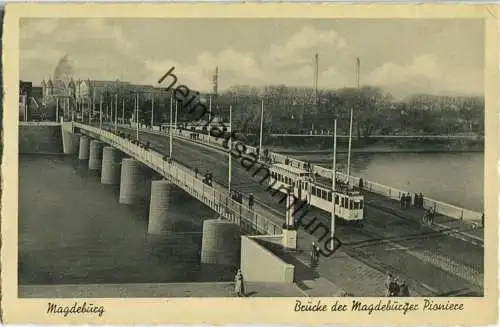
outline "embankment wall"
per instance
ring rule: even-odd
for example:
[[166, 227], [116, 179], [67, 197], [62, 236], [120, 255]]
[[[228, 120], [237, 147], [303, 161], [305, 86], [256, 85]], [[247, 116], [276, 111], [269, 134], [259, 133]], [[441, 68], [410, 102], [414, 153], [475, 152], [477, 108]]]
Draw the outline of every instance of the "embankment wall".
[[56, 125], [52, 126], [37, 125], [21, 126], [19, 128], [19, 154], [62, 154], [62, 140], [61, 127]]

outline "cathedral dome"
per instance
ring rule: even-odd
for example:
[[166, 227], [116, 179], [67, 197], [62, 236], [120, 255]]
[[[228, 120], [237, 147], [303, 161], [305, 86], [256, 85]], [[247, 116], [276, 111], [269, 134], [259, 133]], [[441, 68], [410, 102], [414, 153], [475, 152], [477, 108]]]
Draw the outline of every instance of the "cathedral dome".
[[67, 89], [69, 85], [73, 78], [74, 72], [67, 54], [65, 56], [61, 58], [57, 64], [55, 69], [53, 78], [54, 86], [54, 94], [68, 94]]

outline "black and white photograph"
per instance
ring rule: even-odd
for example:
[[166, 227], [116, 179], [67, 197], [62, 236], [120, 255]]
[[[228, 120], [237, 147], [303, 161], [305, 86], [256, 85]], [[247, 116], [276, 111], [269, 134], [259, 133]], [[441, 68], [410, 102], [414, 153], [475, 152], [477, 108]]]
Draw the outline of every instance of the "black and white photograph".
[[19, 22], [19, 113], [18, 285], [19, 298], [214, 297], [480, 297], [484, 295], [484, 229], [491, 226], [484, 214], [485, 64], [485, 25], [481, 19], [253, 19], [84, 18], [22, 18]]

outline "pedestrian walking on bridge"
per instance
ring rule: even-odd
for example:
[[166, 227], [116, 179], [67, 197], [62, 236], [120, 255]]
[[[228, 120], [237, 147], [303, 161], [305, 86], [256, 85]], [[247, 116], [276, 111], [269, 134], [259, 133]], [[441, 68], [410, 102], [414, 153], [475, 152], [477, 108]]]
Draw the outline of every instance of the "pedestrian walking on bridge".
[[254, 195], [251, 193], [249, 196], [248, 203], [250, 210], [253, 210], [254, 200]]
[[315, 243], [313, 240], [311, 250], [311, 265], [312, 265], [316, 264], [317, 260], [318, 253], [317, 252], [317, 248]]
[[403, 280], [402, 280], [400, 281], [399, 282], [399, 294], [396, 296], [403, 297], [409, 297], [410, 295], [408, 287], [406, 284], [407, 283]]

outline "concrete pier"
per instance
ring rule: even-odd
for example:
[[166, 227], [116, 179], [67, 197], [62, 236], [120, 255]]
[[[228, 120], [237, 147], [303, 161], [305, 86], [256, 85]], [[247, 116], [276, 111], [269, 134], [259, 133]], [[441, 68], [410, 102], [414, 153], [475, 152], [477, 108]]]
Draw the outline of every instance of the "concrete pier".
[[80, 137], [79, 144], [79, 154], [78, 158], [81, 160], [85, 160], [89, 159], [90, 144], [90, 140], [89, 137], [83, 135]]
[[101, 169], [102, 165], [102, 153], [103, 143], [97, 140], [91, 140], [90, 143], [89, 164], [89, 169], [92, 170], [97, 170]]
[[[169, 209], [172, 203], [172, 198], [175, 194], [177, 186], [169, 181], [165, 180], [157, 180], [151, 182], [151, 192], [149, 213], [148, 234], [155, 235], [164, 235], [170, 230], [168, 221], [169, 215]], [[173, 211], [172, 214], [176, 214]]]
[[203, 230], [201, 256], [201, 263], [213, 264], [230, 265], [238, 266], [240, 261], [241, 235], [239, 228], [239, 226], [224, 220], [213, 219], [209, 220], [205, 220], [203, 224]]
[[121, 171], [121, 156], [120, 152], [116, 149], [110, 146], [103, 147], [102, 165], [101, 178], [101, 184], [113, 184], [115, 185], [120, 183]]
[[66, 154], [72, 154], [76, 153], [77, 145], [77, 139], [76, 135], [73, 134], [72, 131], [65, 128], [62, 128], [63, 153]]
[[141, 191], [139, 186], [143, 183], [143, 175], [140, 164], [137, 160], [129, 158], [122, 160], [121, 169], [120, 188], [119, 203], [124, 204], [133, 204], [139, 202], [141, 197]]

